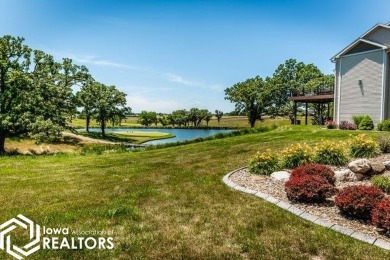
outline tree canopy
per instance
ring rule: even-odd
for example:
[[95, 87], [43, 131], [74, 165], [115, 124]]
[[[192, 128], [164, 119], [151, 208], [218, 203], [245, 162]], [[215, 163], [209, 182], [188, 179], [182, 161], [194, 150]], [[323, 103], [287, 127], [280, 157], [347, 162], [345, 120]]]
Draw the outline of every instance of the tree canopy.
[[52, 140], [59, 137], [63, 129], [68, 128], [66, 121], [76, 112], [72, 87], [81, 84], [87, 80], [90, 76], [86, 67], [82, 66], [74, 65], [70, 59], [63, 59], [62, 62], [56, 62], [52, 56], [41, 51], [32, 49], [23, 43], [24, 39], [19, 37], [17, 38], [8, 35], [0, 38], [0, 153], [5, 153], [5, 139], [8, 137], [24, 135], [35, 138], [39, 141]]
[[[38, 50], [34, 50], [24, 44], [23, 38], [6, 35], [0, 38], [0, 153], [5, 153], [5, 138], [16, 136], [28, 136], [34, 138], [38, 141], [55, 141], [61, 136], [63, 130], [72, 128], [66, 123], [77, 113], [77, 106], [83, 107], [85, 113], [88, 117], [88, 126], [92, 113], [96, 113], [96, 119], [101, 123], [103, 132], [107, 120], [119, 115], [120, 107], [124, 107], [126, 101], [124, 93], [118, 91], [114, 86], [106, 87], [95, 82], [85, 66], [74, 65], [71, 59], [64, 58], [59, 63], [50, 55]], [[81, 87], [81, 91], [76, 95], [72, 92], [75, 86]]]
[[240, 114], [245, 113], [248, 117], [249, 124], [253, 127], [256, 120], [261, 119], [262, 114], [266, 114], [273, 116], [291, 114], [291, 105], [287, 98], [296, 95], [301, 95], [311, 93], [315, 93], [319, 91], [333, 91], [333, 75], [324, 75], [314, 64], [305, 64], [302, 62], [298, 62], [294, 59], [290, 59], [279, 65], [275, 71], [272, 77], [268, 77], [264, 80], [258, 76], [245, 80], [244, 82], [240, 82], [225, 90], [225, 99], [229, 100], [235, 104], [235, 113]]
[[261, 116], [265, 108], [269, 106], [270, 98], [270, 94], [266, 87], [266, 83], [260, 76], [256, 76], [256, 77], [248, 79], [243, 82], [236, 83], [232, 87], [225, 89], [225, 99], [235, 103], [235, 108], [238, 113], [245, 113], [247, 116], [251, 127], [254, 127], [256, 120], [261, 119]]

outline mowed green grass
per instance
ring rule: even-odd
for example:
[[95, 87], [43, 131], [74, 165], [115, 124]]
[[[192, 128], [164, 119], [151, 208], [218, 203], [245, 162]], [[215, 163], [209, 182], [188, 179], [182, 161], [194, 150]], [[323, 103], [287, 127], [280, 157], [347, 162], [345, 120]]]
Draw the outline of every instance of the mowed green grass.
[[[21, 213], [43, 226], [52, 227], [68, 227], [73, 230], [114, 230], [115, 249], [111, 251], [87, 250], [73, 251], [69, 250], [55, 251], [41, 250], [27, 259], [371, 259], [390, 259], [390, 253], [386, 251], [305, 221], [259, 198], [233, 190], [222, 183], [222, 177], [228, 172], [247, 164], [250, 157], [258, 150], [271, 149], [277, 151], [294, 142], [314, 143], [326, 139], [337, 141], [347, 139], [350, 134], [356, 134], [360, 131], [324, 130], [318, 127], [282, 127], [270, 132], [228, 138], [162, 149], [147, 151], [80, 156], [66, 155], [30, 157], [24, 156], [0, 158], [0, 213], [0, 223]], [[0, 259], [7, 259], [7, 255], [0, 250]], [[368, 133], [375, 136], [377, 132]]]
[[112, 132], [109, 134], [125, 140], [130, 140], [134, 143], [142, 143], [153, 140], [165, 139], [175, 137], [175, 135], [169, 133], [157, 132], [145, 132], [134, 131], [130, 132]]

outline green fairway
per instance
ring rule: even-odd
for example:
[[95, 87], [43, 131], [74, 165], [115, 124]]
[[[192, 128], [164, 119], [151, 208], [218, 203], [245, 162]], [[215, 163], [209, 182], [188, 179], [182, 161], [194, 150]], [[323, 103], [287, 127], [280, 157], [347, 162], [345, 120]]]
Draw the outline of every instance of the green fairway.
[[[248, 163], [249, 157], [259, 150], [270, 149], [277, 151], [294, 142], [314, 143], [325, 139], [344, 140], [351, 134], [363, 133], [359, 131], [326, 130], [315, 126], [285, 126], [269, 132], [253, 134], [147, 151], [80, 156], [74, 155], [0, 157], [1, 190], [0, 203], [0, 224], [21, 213], [43, 226], [68, 227], [72, 230], [113, 230], [115, 248], [111, 250], [39, 250], [27, 259], [371, 259], [390, 259], [390, 253], [386, 251], [308, 222], [256, 197], [233, 190], [222, 183], [222, 177], [229, 172]], [[0, 251], [0, 259], [8, 259], [6, 253]], [[364, 132], [375, 137], [379, 132]]]
[[153, 140], [163, 139], [170, 138], [174, 137], [174, 135], [169, 133], [157, 132], [139, 132], [136, 131], [132, 132], [121, 132], [119, 133], [113, 132], [109, 134], [126, 140], [131, 140], [135, 143], [142, 143]]
[[88, 133], [84, 131], [78, 131], [78, 134], [89, 137], [97, 139], [102, 139], [114, 142], [126, 142], [130, 143], [139, 144], [149, 141], [155, 140], [164, 139], [175, 137], [175, 135], [169, 133], [157, 132], [143, 132], [139, 131], [123, 132], [107, 132], [105, 137], [102, 137], [101, 133], [99, 132], [90, 132]]

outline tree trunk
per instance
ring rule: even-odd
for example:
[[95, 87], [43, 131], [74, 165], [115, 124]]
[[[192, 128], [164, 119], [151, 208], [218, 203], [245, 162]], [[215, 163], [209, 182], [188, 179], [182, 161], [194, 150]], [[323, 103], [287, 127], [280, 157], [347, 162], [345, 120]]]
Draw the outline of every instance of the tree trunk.
[[101, 123], [101, 127], [102, 137], [105, 137], [105, 119], [103, 119]]
[[5, 135], [1, 133], [0, 134], [0, 154], [5, 154]]
[[86, 116], [86, 130], [88, 134], [89, 132], [90, 118], [90, 116]]
[[256, 114], [251, 114], [249, 115], [249, 119], [250, 127], [252, 128], [254, 127], [256, 122], [257, 116]]

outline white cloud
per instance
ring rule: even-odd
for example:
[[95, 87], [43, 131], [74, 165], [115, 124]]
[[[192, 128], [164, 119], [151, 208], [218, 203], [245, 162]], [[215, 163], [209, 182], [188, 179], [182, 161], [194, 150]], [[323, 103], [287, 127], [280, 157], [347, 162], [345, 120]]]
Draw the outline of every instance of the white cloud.
[[96, 56], [92, 55], [80, 55], [72, 53], [64, 53], [60, 52], [52, 51], [57, 58], [61, 58], [65, 57], [69, 58], [78, 63], [80, 63], [80, 65], [92, 65], [96, 66], [109, 67], [125, 69], [133, 70], [138, 71], [148, 71], [151, 69], [144, 67], [137, 66], [126, 64], [120, 63], [113, 61], [102, 59]]
[[183, 77], [176, 74], [170, 73], [167, 73], [163, 74], [166, 78], [168, 80], [172, 82], [173, 82], [186, 85], [193, 86], [201, 86], [202, 84], [198, 82], [193, 81], [183, 78]]
[[163, 113], [169, 113], [175, 110], [185, 107], [185, 104], [181, 104], [181, 103], [174, 100], [151, 100], [143, 97], [139, 95], [130, 95], [128, 96], [127, 97], [127, 106], [129, 106], [132, 108], [133, 112], [141, 112], [142, 110], [153, 111], [157, 111]]
[[168, 80], [172, 82], [173, 82], [189, 86], [194, 86], [198, 87], [205, 88], [217, 91], [221, 91], [225, 89], [226, 87], [221, 84], [215, 83], [217, 84], [207, 84], [199, 81], [195, 81], [187, 79], [179, 75], [172, 73], [164, 73], [163, 76]]
[[136, 66], [126, 64], [118, 63], [113, 61], [101, 59], [98, 58], [93, 56], [83, 56], [69, 55], [69, 59], [70, 58], [79, 63], [90, 65], [93, 65], [107, 67], [112, 67], [126, 69], [141, 71], [149, 70], [146, 68], [144, 68]]

